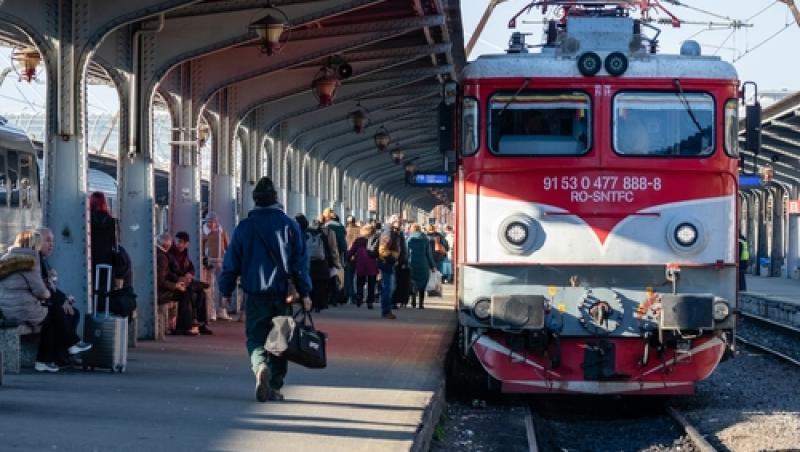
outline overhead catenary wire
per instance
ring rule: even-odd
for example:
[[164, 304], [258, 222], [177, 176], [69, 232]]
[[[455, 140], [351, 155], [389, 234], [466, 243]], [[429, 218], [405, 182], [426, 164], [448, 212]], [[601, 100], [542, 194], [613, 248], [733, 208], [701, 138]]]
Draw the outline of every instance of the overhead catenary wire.
[[732, 62], [735, 63], [756, 50], [770, 41], [779, 35], [787, 29], [796, 24], [792, 23], [786, 23], [784, 26], [768, 37], [754, 46], [747, 49], [741, 54], [733, 59]]

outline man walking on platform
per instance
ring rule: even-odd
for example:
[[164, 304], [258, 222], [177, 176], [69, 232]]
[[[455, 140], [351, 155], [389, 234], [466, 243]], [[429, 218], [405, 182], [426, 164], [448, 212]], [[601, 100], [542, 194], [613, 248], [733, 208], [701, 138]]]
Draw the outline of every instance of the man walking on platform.
[[241, 278], [241, 285], [245, 294], [245, 304], [247, 348], [256, 380], [255, 395], [259, 402], [284, 400], [280, 392], [287, 372], [288, 364], [285, 358], [269, 355], [264, 346], [268, 334], [272, 327], [272, 317], [288, 314], [291, 308], [289, 290], [291, 279], [302, 300], [304, 310], [310, 311], [312, 304], [309, 294], [311, 288], [304, 236], [296, 222], [285, 214], [282, 207], [277, 201], [277, 193], [270, 178], [264, 177], [259, 180], [252, 194], [256, 207], [236, 227], [224, 259], [223, 269], [218, 281], [220, 292], [228, 303], [235, 287], [237, 278]]

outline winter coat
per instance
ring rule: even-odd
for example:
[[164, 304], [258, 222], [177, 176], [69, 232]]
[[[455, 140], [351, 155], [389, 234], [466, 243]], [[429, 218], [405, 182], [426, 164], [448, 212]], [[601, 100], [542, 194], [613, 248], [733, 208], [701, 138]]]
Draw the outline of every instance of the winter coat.
[[350, 249], [355, 240], [360, 237], [360, 227], [353, 225], [347, 225], [346, 228], [346, 242], [348, 249]]
[[202, 245], [203, 257], [209, 259], [209, 260], [222, 259], [229, 243], [229, 239], [227, 233], [220, 227], [216, 230], [203, 234]]
[[188, 255], [188, 248], [182, 252], [178, 250], [177, 246], [173, 244], [168, 253], [170, 260], [170, 271], [177, 277], [182, 277], [188, 273], [194, 276], [195, 272], [195, 268], [191, 260]]
[[356, 273], [359, 277], [370, 276], [374, 276], [378, 274], [377, 259], [369, 256], [367, 252], [367, 245], [369, 238], [363, 236], [354, 240], [353, 244], [348, 251], [347, 256], [348, 261], [354, 260]]
[[39, 253], [32, 249], [12, 247], [4, 256], [0, 257], [0, 265], [4, 264], [8, 266], [13, 262], [25, 261], [34, 263], [23, 265], [26, 269], [11, 272], [0, 281], [0, 310], [5, 318], [34, 325], [41, 324], [47, 314], [47, 309], [41, 302], [50, 298], [51, 294], [41, 276]]
[[345, 227], [342, 224], [335, 220], [331, 220], [325, 223], [325, 227], [334, 233], [336, 238], [337, 250], [340, 256], [344, 256], [348, 249]]
[[428, 238], [422, 232], [415, 232], [409, 238], [407, 243], [409, 258], [409, 264], [411, 271], [411, 277], [415, 287], [419, 290], [424, 290], [427, 284], [431, 268], [435, 268], [435, 264]]
[[91, 213], [91, 258], [93, 267], [99, 264], [104, 264], [113, 265], [113, 253], [117, 243], [116, 236], [116, 220], [105, 212], [96, 211]]
[[297, 223], [286, 215], [276, 204], [268, 207], [258, 207], [250, 211], [247, 218], [243, 219], [235, 229], [229, 246], [224, 258], [223, 269], [218, 280], [219, 289], [224, 297], [230, 297], [236, 286], [237, 277], [240, 277], [242, 287], [245, 293], [252, 295], [261, 295], [284, 298], [288, 290], [288, 273], [301, 297], [308, 296], [311, 288], [311, 280], [309, 274], [309, 263], [305, 243], [305, 237]]
[[[430, 246], [434, 260], [438, 263], [442, 261], [446, 258], [450, 248], [448, 242], [441, 233], [437, 232], [432, 232], [427, 234], [427, 237], [430, 243]], [[435, 244], [437, 241], [441, 244], [445, 251], [445, 254], [435, 253]]]
[[157, 275], [157, 286], [158, 304], [164, 304], [173, 301], [176, 282], [176, 279], [170, 270], [170, 258], [167, 252], [157, 246], [157, 259], [156, 263]]

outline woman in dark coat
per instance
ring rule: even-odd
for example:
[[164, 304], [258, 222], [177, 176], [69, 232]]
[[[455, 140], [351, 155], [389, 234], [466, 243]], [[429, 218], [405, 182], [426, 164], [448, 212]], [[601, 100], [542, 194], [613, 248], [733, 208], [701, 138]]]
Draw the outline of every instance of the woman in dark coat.
[[377, 257], [377, 242], [380, 238], [375, 235], [375, 228], [370, 224], [366, 224], [360, 228], [360, 236], [354, 240], [347, 253], [347, 261], [353, 263], [355, 269], [356, 279], [356, 285], [355, 294], [357, 307], [360, 307], [364, 300], [363, 290], [366, 282], [368, 291], [366, 300], [368, 309], [373, 309], [373, 304], [375, 300], [375, 295], [376, 281], [378, 272]]
[[413, 286], [412, 307], [416, 307], [416, 300], [419, 296], [419, 308], [424, 310], [424, 300], [426, 288], [430, 272], [435, 269], [435, 264], [428, 237], [422, 233], [421, 227], [417, 224], [412, 224], [410, 228], [411, 234], [408, 239], [408, 248], [410, 269]]
[[[101, 192], [93, 192], [90, 196], [91, 240], [91, 258], [93, 287], [97, 286], [94, 280], [96, 272], [96, 266], [100, 264], [114, 265], [114, 256], [117, 244], [116, 220], [111, 216], [105, 195]], [[100, 287], [104, 292], [106, 288], [106, 280], [100, 281]]]

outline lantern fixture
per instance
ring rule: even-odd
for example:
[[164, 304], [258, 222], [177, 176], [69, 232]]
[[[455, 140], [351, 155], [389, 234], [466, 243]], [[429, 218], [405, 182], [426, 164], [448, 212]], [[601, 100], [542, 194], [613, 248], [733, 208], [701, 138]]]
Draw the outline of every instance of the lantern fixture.
[[255, 32], [258, 35], [261, 46], [261, 52], [268, 55], [272, 55], [279, 52], [282, 46], [288, 39], [289, 22], [288, 17], [284, 12], [277, 8], [270, 6], [267, 8], [275, 13], [278, 17], [268, 14], [250, 24], [248, 29]]
[[357, 109], [349, 113], [348, 116], [352, 123], [354, 132], [358, 134], [362, 133], [365, 129], [369, 122], [369, 118], [365, 109], [358, 102]]
[[388, 132], [387, 133], [385, 129], [382, 125], [381, 128], [374, 136], [374, 141], [377, 148], [379, 152], [385, 151], [388, 147], [391, 141], [391, 137]]
[[35, 48], [29, 47], [15, 49], [12, 54], [12, 62], [16, 64], [11, 65], [19, 77], [19, 81], [25, 81], [29, 83], [36, 79], [38, 67], [41, 60], [41, 55]]
[[318, 99], [320, 107], [326, 107], [332, 105], [338, 88], [340, 84], [339, 79], [337, 78], [335, 69], [329, 66], [323, 66], [314, 77], [311, 87], [316, 98]]
[[404, 152], [401, 149], [397, 148], [392, 151], [391, 152], [391, 157], [394, 162], [394, 163], [399, 165], [402, 161], [404, 156]]

